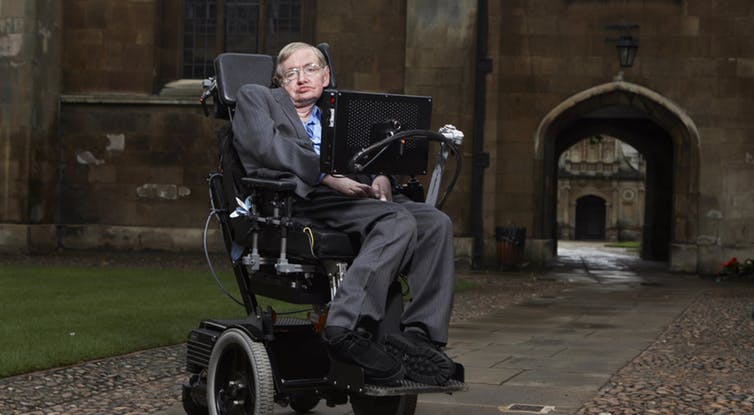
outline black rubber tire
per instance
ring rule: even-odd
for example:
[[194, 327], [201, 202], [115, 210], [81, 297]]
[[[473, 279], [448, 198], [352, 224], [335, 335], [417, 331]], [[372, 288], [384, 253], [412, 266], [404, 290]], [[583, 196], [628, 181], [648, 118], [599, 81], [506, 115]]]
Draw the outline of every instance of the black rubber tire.
[[191, 388], [187, 385], [183, 385], [182, 390], [182, 404], [183, 408], [187, 415], [208, 415], [208, 408], [199, 404], [195, 401], [191, 395]]
[[293, 394], [290, 398], [290, 407], [298, 413], [308, 413], [320, 402], [320, 397], [316, 393], [312, 392], [298, 392]]
[[210, 415], [242, 414], [247, 415], [272, 415], [274, 404], [274, 388], [272, 372], [266, 349], [262, 343], [253, 341], [244, 331], [233, 328], [225, 331], [220, 335], [213, 348], [209, 361], [207, 377], [207, 401]]
[[351, 396], [351, 405], [355, 415], [414, 415], [417, 403], [417, 395], [403, 395], [399, 396], [372, 397], [370, 396]]

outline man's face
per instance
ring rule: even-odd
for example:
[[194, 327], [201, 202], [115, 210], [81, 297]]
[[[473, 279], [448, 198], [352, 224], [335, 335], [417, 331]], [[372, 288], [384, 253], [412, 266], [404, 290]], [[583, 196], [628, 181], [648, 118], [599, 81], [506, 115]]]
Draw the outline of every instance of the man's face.
[[312, 72], [313, 65], [319, 66], [319, 62], [314, 52], [308, 48], [296, 50], [286, 61], [282, 62], [283, 73], [295, 72], [295, 76], [283, 79], [283, 87], [292, 98], [296, 107], [300, 107], [312, 104], [317, 101], [322, 94], [325, 87], [330, 82], [329, 68], [326, 67]]

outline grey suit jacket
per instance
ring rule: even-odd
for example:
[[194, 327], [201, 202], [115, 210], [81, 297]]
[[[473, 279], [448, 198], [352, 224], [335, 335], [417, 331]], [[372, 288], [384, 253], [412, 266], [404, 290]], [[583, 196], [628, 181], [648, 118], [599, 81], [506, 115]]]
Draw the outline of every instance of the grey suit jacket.
[[232, 124], [234, 139], [234, 144], [247, 175], [265, 178], [289, 178], [296, 182], [296, 194], [305, 199], [318, 181], [320, 173], [319, 157], [316, 153], [306, 131], [295, 110], [292, 100], [283, 88], [271, 89], [264, 86], [251, 84], [241, 87], [236, 98], [236, 109]]

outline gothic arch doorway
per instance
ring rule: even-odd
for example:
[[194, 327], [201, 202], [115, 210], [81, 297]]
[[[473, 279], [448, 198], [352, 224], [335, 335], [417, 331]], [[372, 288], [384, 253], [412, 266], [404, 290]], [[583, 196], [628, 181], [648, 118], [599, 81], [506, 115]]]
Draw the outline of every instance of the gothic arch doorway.
[[641, 256], [646, 259], [670, 261], [670, 269], [693, 272], [697, 271], [696, 236], [698, 231], [699, 159], [699, 134], [692, 120], [674, 103], [657, 93], [639, 85], [619, 81], [597, 86], [570, 97], [557, 106], [542, 120], [535, 136], [535, 185], [541, 186], [535, 197], [535, 218], [531, 239], [532, 244], [539, 244], [551, 257], [557, 253], [557, 227], [556, 216], [557, 194], [557, 159], [563, 151], [581, 139], [594, 135], [607, 134], [630, 144], [646, 157], [646, 190], [645, 213]]
[[605, 240], [606, 216], [606, 202], [603, 198], [593, 195], [588, 195], [580, 197], [576, 200], [575, 219], [575, 240]]

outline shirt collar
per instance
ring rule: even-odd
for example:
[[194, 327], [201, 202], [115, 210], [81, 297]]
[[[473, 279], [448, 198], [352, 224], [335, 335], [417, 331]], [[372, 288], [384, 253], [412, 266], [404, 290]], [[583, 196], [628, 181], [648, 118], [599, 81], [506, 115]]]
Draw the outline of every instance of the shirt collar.
[[309, 124], [315, 122], [321, 121], [321, 111], [318, 106], [315, 105], [310, 115], [305, 122], [305, 124]]

